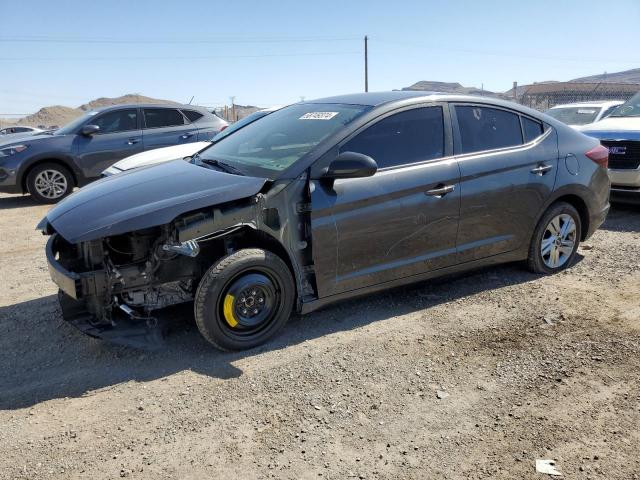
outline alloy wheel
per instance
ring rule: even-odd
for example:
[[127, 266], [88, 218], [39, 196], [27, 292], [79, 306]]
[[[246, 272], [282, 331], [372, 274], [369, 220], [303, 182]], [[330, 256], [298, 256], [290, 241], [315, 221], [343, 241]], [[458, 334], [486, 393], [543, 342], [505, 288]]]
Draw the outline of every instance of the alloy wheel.
[[575, 220], [569, 215], [564, 213], [554, 217], [546, 227], [542, 239], [540, 252], [545, 265], [550, 268], [556, 269], [564, 265], [571, 256], [574, 250], [577, 238], [576, 237], [577, 230]]
[[62, 197], [65, 193], [67, 191], [68, 185], [66, 177], [59, 171], [51, 169], [47, 169], [38, 174], [35, 179], [34, 185], [38, 194], [48, 199], [56, 199]]

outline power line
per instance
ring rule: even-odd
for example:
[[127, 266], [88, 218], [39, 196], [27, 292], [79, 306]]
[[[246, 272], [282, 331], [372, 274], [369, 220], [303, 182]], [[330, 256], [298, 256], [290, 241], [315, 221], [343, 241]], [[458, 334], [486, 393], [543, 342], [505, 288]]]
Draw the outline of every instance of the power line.
[[206, 37], [185, 39], [185, 38], [120, 38], [106, 37], [74, 37], [39, 35], [34, 35], [30, 36], [0, 36], [0, 42], [11, 43], [57, 43], [100, 44], [199, 44], [232, 43], [294, 43], [335, 42], [356, 40], [360, 37], [350, 36], [293, 36], [289, 37], [285, 36], [243, 37]]
[[117, 60], [130, 61], [153, 60], [198, 60], [221, 59], [250, 58], [296, 57], [317, 56], [352, 55], [360, 55], [362, 52], [354, 51], [339, 51], [337, 52], [316, 52], [294, 53], [259, 54], [251, 55], [220, 55], [198, 56], [166, 56], [144, 57], [0, 57], [0, 61], [77, 61], [81, 62], [86, 61], [113, 61]]

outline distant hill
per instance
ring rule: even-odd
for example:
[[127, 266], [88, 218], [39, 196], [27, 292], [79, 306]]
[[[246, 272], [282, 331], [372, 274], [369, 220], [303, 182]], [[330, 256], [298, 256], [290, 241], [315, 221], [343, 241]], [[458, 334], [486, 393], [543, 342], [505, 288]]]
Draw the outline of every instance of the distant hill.
[[[513, 89], [503, 92], [493, 92], [475, 87], [464, 87], [460, 83], [450, 82], [428, 81], [419, 81], [408, 87], [402, 88], [402, 90], [433, 91], [448, 93], [493, 96], [500, 98], [513, 99]], [[569, 80], [569, 82], [580, 83], [596, 83], [600, 82], [611, 83], [623, 83], [640, 84], [640, 68], [625, 71], [588, 76]], [[521, 95], [528, 89], [530, 85], [518, 85], [517, 94]], [[549, 81], [534, 82], [534, 84], [539, 84], [560, 83], [556, 80], [547, 80]]]
[[[78, 109], [64, 106], [57, 105], [42, 108], [37, 112], [33, 114], [11, 122], [15, 124], [34, 126], [37, 127], [42, 126], [47, 127], [56, 126], [61, 126], [73, 120], [82, 114], [83, 112]], [[5, 125], [9, 122], [3, 121], [3, 125]]]
[[13, 124], [50, 127], [55, 126], [62, 126], [78, 117], [87, 111], [110, 105], [133, 103], [170, 103], [175, 104], [176, 102], [148, 97], [142, 95], [132, 94], [127, 94], [122, 96], [113, 98], [102, 97], [91, 101], [76, 108], [69, 107], [60, 105], [44, 107], [35, 113], [16, 120], [10, 120], [2, 119], [2, 125]]
[[127, 94], [122, 96], [113, 98], [103, 97], [96, 99], [77, 107], [79, 110], [88, 111], [106, 106], [120, 104], [150, 103], [151, 104], [163, 103], [176, 104], [176, 102], [148, 97], [143, 95], [131, 94]]
[[636, 69], [633, 69], [620, 72], [608, 73], [604, 73], [599, 75], [595, 75], [573, 79], [571, 82], [595, 82], [618, 83], [629, 83], [640, 84], [640, 68]]

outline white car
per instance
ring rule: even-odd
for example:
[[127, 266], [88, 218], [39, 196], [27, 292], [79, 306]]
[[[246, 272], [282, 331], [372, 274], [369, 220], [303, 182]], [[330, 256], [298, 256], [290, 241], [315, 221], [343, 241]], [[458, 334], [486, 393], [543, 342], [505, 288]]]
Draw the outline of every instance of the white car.
[[114, 164], [102, 172], [103, 177], [112, 175], [135, 168], [157, 164], [177, 159], [188, 157], [209, 146], [212, 143], [208, 141], [202, 141], [176, 145], [172, 146], [145, 151], [125, 158]]
[[[152, 165], [192, 156], [207, 147], [211, 145], [211, 141], [204, 141], [178, 145], [156, 149], [139, 153], [126, 158], [116, 163], [102, 172], [103, 177], [109, 176], [129, 170], [140, 167]], [[214, 137], [213, 141], [217, 141], [247, 125], [281, 108], [281, 106], [277, 106], [255, 112], [234, 123], [225, 129], [221, 131]]]
[[548, 115], [574, 128], [599, 121], [607, 117], [620, 105], [624, 103], [623, 101], [596, 101], [592, 102], [585, 102], [560, 105], [555, 106], [545, 112]]
[[44, 132], [45, 130], [39, 128], [28, 126], [18, 125], [14, 125], [16, 126], [7, 127], [0, 129], [0, 142], [4, 141], [15, 140], [15, 139]]

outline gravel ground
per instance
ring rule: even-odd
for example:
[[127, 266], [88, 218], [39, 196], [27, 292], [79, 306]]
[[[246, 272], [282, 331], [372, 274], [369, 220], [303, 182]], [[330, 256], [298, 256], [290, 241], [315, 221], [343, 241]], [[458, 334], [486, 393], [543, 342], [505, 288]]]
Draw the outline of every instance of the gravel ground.
[[62, 321], [44, 259], [44, 238], [33, 228], [48, 208], [34, 205], [28, 197], [0, 196], [0, 374], [0, 478], [184, 478], [368, 478], [525, 479], [546, 477], [535, 472], [535, 459], [553, 459], [565, 478], [640, 479], [640, 208], [614, 208], [604, 226], [580, 250], [579, 262], [568, 271], [550, 278], [529, 274], [518, 265], [507, 265], [344, 303], [290, 322], [282, 335], [265, 347], [237, 354], [220, 354], [199, 337], [188, 308], [171, 311], [166, 315], [186, 318], [170, 336], [165, 351], [150, 353], [111, 346], [84, 336]]

